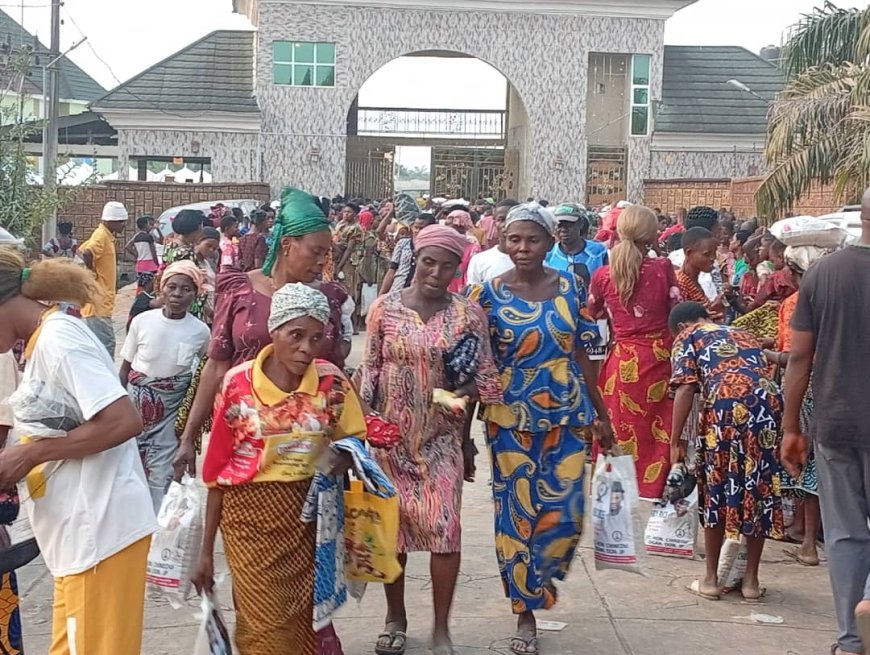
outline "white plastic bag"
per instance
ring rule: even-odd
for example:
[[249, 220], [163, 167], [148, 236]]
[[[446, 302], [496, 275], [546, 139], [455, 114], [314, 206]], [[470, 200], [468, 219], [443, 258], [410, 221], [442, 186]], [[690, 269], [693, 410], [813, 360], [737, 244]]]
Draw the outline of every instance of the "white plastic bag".
[[689, 496], [674, 503], [658, 504], [654, 505], [645, 531], [644, 542], [646, 552], [655, 555], [693, 559], [695, 555], [699, 521], [698, 512], [698, 496], [696, 487]]
[[361, 301], [360, 314], [365, 317], [368, 314], [368, 310], [376, 299], [378, 294], [378, 286], [375, 284], [363, 284], [361, 290]]
[[599, 454], [592, 483], [595, 565], [598, 570], [611, 568], [643, 574], [641, 558], [643, 554], [642, 537], [643, 532], [638, 520], [638, 501], [639, 496], [634, 462], [632, 455], [614, 457]]
[[204, 503], [203, 495], [196, 480], [187, 477], [180, 483], [172, 482], [162, 502], [157, 519], [159, 530], [153, 535], [147, 563], [147, 580], [149, 587], [158, 590], [166, 595], [174, 606], [178, 606], [184, 602], [190, 590], [193, 567], [197, 565], [203, 537]]
[[808, 216], [798, 216], [779, 220], [770, 227], [770, 233], [787, 246], [795, 247], [806, 246], [816, 246], [820, 248], [836, 248], [842, 245], [848, 235], [846, 231], [831, 222]]
[[198, 635], [192, 655], [234, 655], [228, 630], [212, 595], [207, 593], [202, 596], [201, 603], [202, 616]]
[[729, 538], [725, 540], [721, 549], [718, 568], [718, 586], [726, 593], [740, 586], [745, 575], [748, 555], [745, 540], [742, 536], [739, 540]]

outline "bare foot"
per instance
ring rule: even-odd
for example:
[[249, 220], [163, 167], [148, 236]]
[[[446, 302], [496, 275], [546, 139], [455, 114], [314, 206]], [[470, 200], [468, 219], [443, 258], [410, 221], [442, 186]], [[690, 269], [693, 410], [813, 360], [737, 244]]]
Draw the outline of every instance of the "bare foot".
[[745, 580], [742, 582], [741, 592], [744, 601], [752, 603], [759, 602], [766, 594], [766, 588], [760, 586], [757, 580], [753, 582]]
[[450, 637], [449, 633], [433, 633], [431, 649], [433, 655], [453, 655], [454, 651], [451, 637]]
[[532, 611], [527, 611], [518, 616], [516, 635], [511, 639], [510, 650], [517, 655], [536, 655], [538, 652], [536, 620]]

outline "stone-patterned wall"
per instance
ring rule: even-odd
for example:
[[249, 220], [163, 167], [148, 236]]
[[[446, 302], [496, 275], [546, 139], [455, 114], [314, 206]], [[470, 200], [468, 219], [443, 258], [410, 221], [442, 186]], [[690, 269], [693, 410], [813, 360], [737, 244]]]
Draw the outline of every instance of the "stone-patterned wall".
[[270, 190], [268, 185], [260, 183], [232, 184], [184, 184], [176, 183], [108, 181], [100, 184], [80, 187], [61, 187], [60, 192], [68, 196], [57, 218], [74, 224], [74, 236], [81, 241], [89, 236], [98, 223], [104, 204], [109, 201], [120, 201], [125, 205], [130, 216], [124, 234], [117, 240], [128, 239], [136, 230], [135, 219], [144, 214], [149, 214], [157, 218], [164, 211], [173, 207], [199, 202], [251, 198], [264, 203], [270, 200]]
[[[843, 204], [836, 199], [832, 186], [814, 185], [809, 192], [796, 202], [791, 211], [796, 215], [822, 215], [834, 212]], [[765, 178], [759, 176], [733, 180], [731, 184], [732, 192], [733, 211], [740, 217], [751, 217], [757, 214], [755, 199], [755, 193]]]
[[739, 178], [758, 175], [766, 170], [762, 152], [712, 152], [660, 151], [656, 150], [651, 153], [649, 173], [644, 177], [655, 180]]
[[[503, 73], [524, 101], [530, 120], [522, 178], [530, 196], [581, 199], [585, 197], [586, 173], [585, 105], [589, 52], [651, 53], [652, 57], [652, 98], [660, 98], [664, 22], [659, 20], [465, 11], [447, 11], [360, 7], [347, 8], [260, 0], [258, 22], [257, 94], [262, 108], [264, 157], [263, 178], [275, 189], [292, 182], [318, 194], [330, 196], [344, 190], [347, 111], [362, 85], [374, 72], [397, 57], [419, 51], [438, 50], [466, 53], [489, 63]], [[272, 85], [272, 44], [274, 40], [336, 42], [336, 86], [332, 88], [298, 88]], [[649, 138], [631, 138], [628, 195], [639, 200], [648, 165]], [[309, 154], [312, 147], [320, 150], [319, 162], [311, 164]], [[554, 164], [557, 158], [566, 162], [560, 171]], [[419, 84], [431, 84], [432, 80], [419, 80]]]
[[[211, 159], [210, 171], [213, 183], [231, 182], [236, 183], [255, 181], [260, 178], [260, 168], [258, 160], [258, 135], [254, 133], [145, 130], [135, 130], [121, 129], [118, 133], [118, 144], [122, 155], [119, 159], [119, 171], [123, 174], [127, 174], [130, 156], [207, 157]], [[198, 144], [198, 148], [194, 152], [194, 143]]]
[[660, 208], [663, 212], [672, 215], [680, 208], [689, 208], [699, 205], [706, 205], [718, 209], [731, 206], [732, 198], [731, 181], [727, 179], [709, 180], [688, 179], [684, 180], [644, 180], [643, 204], [652, 208]]

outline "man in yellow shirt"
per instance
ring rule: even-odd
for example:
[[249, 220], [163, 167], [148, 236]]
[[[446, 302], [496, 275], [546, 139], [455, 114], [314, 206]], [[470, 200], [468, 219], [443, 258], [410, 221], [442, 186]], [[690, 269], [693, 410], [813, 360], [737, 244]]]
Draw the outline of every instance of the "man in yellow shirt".
[[101, 294], [96, 302], [83, 308], [82, 314], [89, 327], [107, 349], [113, 358], [115, 354], [115, 334], [112, 320], [116, 291], [117, 264], [116, 259], [115, 236], [123, 231], [129, 215], [123, 204], [115, 201], [110, 201], [104, 206], [100, 224], [94, 231], [88, 240], [81, 244], [78, 251], [86, 266], [94, 272]]

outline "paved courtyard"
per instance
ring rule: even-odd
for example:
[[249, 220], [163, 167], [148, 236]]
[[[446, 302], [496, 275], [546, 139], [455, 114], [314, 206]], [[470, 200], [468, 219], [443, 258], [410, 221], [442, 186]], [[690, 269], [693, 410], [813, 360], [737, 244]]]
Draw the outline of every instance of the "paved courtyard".
[[[670, 653], [781, 655], [827, 655], [834, 638], [835, 619], [825, 563], [813, 569], [803, 567], [783, 556], [783, 543], [768, 542], [760, 576], [769, 593], [762, 604], [745, 604], [736, 593], [713, 603], [689, 595], [683, 588], [703, 571], [703, 561], [647, 557], [645, 577], [616, 571], [595, 572], [589, 538], [585, 536], [568, 580], [560, 588], [560, 602], [554, 610], [539, 615], [539, 619], [567, 623], [561, 631], [541, 632], [540, 652], [555, 655], [664, 655]], [[478, 460], [478, 482], [466, 485], [463, 507], [463, 560], [453, 613], [453, 634], [459, 655], [494, 653], [507, 654], [514, 621], [502, 592], [493, 550], [492, 507], [484, 454]], [[197, 601], [192, 599], [187, 608], [173, 609], [164, 599], [148, 594], [142, 654], [147, 655], [189, 655], [197, 632]], [[18, 572], [25, 642], [28, 653], [46, 653], [50, 639], [52, 580], [40, 559]], [[347, 655], [369, 654], [382, 627], [385, 608], [382, 590], [372, 584], [361, 604], [351, 601], [342, 611], [336, 623]], [[426, 556], [412, 555], [408, 562], [407, 602], [409, 614], [408, 653], [426, 653], [431, 622], [431, 594]], [[230, 584], [227, 579], [219, 589], [227, 620], [232, 623]], [[228, 570], [221, 552], [215, 565], [219, 572]], [[362, 336], [354, 346], [355, 354], [362, 351]]]

